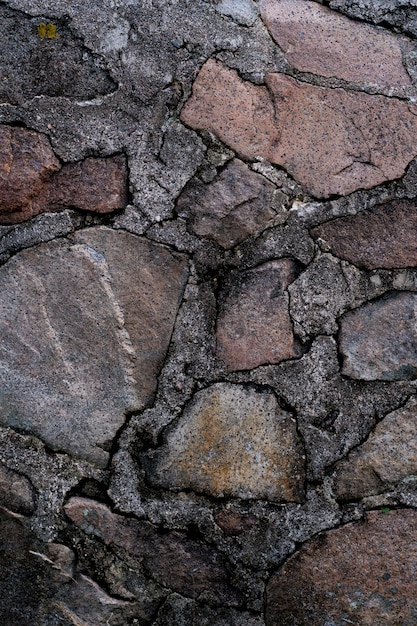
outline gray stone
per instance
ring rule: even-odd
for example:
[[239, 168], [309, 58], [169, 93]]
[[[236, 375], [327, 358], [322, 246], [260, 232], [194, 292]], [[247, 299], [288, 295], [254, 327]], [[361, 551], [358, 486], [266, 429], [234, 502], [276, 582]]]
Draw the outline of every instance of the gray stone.
[[[97, 95], [108, 93], [115, 90], [116, 86], [105, 69], [98, 64], [97, 60], [62, 21], [50, 20], [40, 17], [32, 19], [21, 13], [2, 6], [0, 10], [0, 18], [3, 26], [0, 38], [0, 102], [9, 102], [13, 104], [20, 104], [37, 96], [44, 95], [55, 97], [59, 96], [87, 100]], [[42, 28], [42, 24], [55, 26], [57, 30]], [[41, 9], [40, 15], [44, 14]]]
[[165, 437], [166, 443], [161, 449], [143, 455], [148, 479], [153, 485], [175, 490], [190, 489], [217, 497], [235, 497], [249, 499], [269, 499], [273, 501], [300, 501], [303, 497], [303, 481], [304, 469], [302, 449], [292, 416], [280, 408], [274, 395], [270, 393], [260, 393], [242, 386], [219, 383], [197, 393], [178, 421], [168, 429]]
[[352, 378], [364, 380], [409, 380], [417, 378], [417, 351], [416, 318], [417, 295], [409, 292], [392, 292], [382, 297], [346, 314], [341, 320], [339, 345], [343, 360], [342, 374]]
[[237, 158], [229, 163], [216, 180], [209, 185], [205, 185], [197, 179], [190, 182], [177, 201], [177, 209], [179, 216], [187, 218], [191, 231], [199, 236], [213, 239], [225, 249], [229, 249], [248, 238], [252, 233], [260, 231], [268, 225], [277, 213], [273, 210], [276, 187], [260, 175], [250, 170], [248, 166]]
[[257, 6], [253, 0], [221, 0], [219, 4], [216, 6], [216, 10], [221, 14], [228, 16], [235, 20], [236, 22], [245, 26], [252, 26], [258, 17], [258, 10]]
[[336, 496], [343, 500], [351, 500], [383, 492], [394, 486], [408, 477], [417, 475], [417, 400], [413, 397], [405, 406], [389, 414], [378, 424], [365, 443], [353, 450], [347, 458], [337, 463], [335, 467], [333, 483], [333, 490]]
[[324, 254], [316, 260], [289, 286], [290, 302], [290, 313], [293, 320], [295, 332], [304, 339], [314, 334], [332, 334], [338, 331], [337, 319], [355, 300], [360, 292], [361, 277], [358, 271], [353, 270], [353, 276], [349, 277], [339, 261], [330, 255]]
[[64, 450], [102, 466], [107, 462], [109, 445], [123, 422], [126, 411], [143, 407], [150, 402], [156, 387], [156, 379], [167, 348], [183, 286], [185, 259], [155, 244], [151, 244], [132, 235], [103, 228], [79, 231], [71, 241], [60, 240], [20, 253], [1, 269], [0, 280], [3, 297], [0, 310], [2, 402], [0, 412], [0, 423], [38, 435], [54, 449]]

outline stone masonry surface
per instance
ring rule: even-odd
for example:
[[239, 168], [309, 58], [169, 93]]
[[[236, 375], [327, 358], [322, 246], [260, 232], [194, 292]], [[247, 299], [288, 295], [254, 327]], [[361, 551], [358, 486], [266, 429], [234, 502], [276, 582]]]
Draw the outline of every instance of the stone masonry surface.
[[413, 626], [417, 624], [417, 47], [417, 8], [415, 0], [174, 0], [105, 0], [96, 3], [61, 0], [3, 0], [0, 4], [0, 544], [0, 625], [11, 626]]

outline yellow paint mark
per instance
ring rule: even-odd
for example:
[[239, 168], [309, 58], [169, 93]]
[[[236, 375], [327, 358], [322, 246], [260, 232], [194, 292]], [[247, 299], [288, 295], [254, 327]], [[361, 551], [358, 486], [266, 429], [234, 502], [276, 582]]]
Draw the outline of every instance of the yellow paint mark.
[[46, 38], [51, 39], [55, 39], [59, 38], [58, 34], [57, 33], [57, 27], [55, 24], [51, 23], [46, 23], [42, 22], [38, 25], [37, 30], [38, 34], [41, 39], [45, 39]]

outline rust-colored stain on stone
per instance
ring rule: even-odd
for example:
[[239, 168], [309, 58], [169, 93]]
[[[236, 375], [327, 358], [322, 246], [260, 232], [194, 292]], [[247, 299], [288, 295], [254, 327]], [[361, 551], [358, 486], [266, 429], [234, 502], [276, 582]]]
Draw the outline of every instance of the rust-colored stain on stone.
[[275, 501], [300, 501], [303, 496], [303, 464], [302, 450], [292, 416], [281, 409], [272, 393], [261, 393], [236, 385], [220, 383], [197, 393], [177, 423], [167, 433], [165, 447], [143, 456], [149, 481], [153, 484], [170, 489], [191, 489], [218, 497], [232, 496], [248, 499], [263, 498]]
[[295, 276], [295, 263], [288, 258], [269, 262], [241, 274], [234, 274], [225, 290], [220, 296], [220, 310], [217, 322], [216, 336], [217, 340], [216, 354], [227, 365], [228, 370], [243, 370], [269, 363], [278, 363], [286, 359], [292, 359], [300, 354], [295, 342], [288, 307], [289, 298], [286, 289]]
[[403, 509], [386, 513], [375, 511], [368, 512], [365, 521], [352, 523], [319, 535], [308, 542], [271, 578], [267, 588], [266, 626], [291, 626], [323, 624], [356, 624], [366, 626], [393, 626], [397, 624], [413, 625], [417, 611], [417, 581], [416, 574], [417, 552], [416, 535], [417, 511]]
[[240, 78], [236, 72], [217, 61], [208, 60], [202, 68], [193, 86], [193, 93], [181, 112], [181, 120], [193, 128], [210, 130], [242, 157], [253, 159], [260, 157], [282, 166], [313, 196], [324, 198], [334, 194], [344, 195], [361, 188], [368, 188], [403, 175], [408, 164], [417, 153], [417, 119], [414, 108], [399, 99], [309, 85], [282, 74], [272, 73], [265, 77], [266, 87], [256, 86]]
[[0, 224], [13, 224], [25, 221], [41, 213], [60, 210], [70, 207], [100, 213], [108, 213], [124, 207], [127, 201], [127, 169], [126, 158], [122, 155], [104, 158], [91, 157], [77, 163], [62, 165], [53, 153], [49, 140], [45, 135], [28, 129], [11, 127], [3, 125], [0, 129]]
[[367, 24], [354, 21], [312, 1], [306, 0], [261, 0], [260, 4], [262, 17], [273, 38], [282, 49], [288, 59], [298, 70], [328, 77], [337, 77], [348, 81], [390, 87], [409, 86], [411, 82], [402, 62], [401, 43], [406, 46], [409, 42], [404, 38], [376, 28]]

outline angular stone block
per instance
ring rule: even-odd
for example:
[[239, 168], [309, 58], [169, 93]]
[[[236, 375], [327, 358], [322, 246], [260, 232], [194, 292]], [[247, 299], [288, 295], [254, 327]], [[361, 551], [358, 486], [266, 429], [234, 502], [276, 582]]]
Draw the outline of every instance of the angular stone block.
[[262, 393], [237, 385], [219, 383], [197, 393], [180, 418], [167, 432], [165, 445], [156, 451], [147, 453], [143, 458], [149, 482], [156, 486], [174, 490], [190, 489], [217, 497], [235, 497], [249, 499], [268, 499], [272, 501], [301, 501], [303, 497], [304, 465], [303, 452], [292, 416], [280, 408], [273, 393]]

